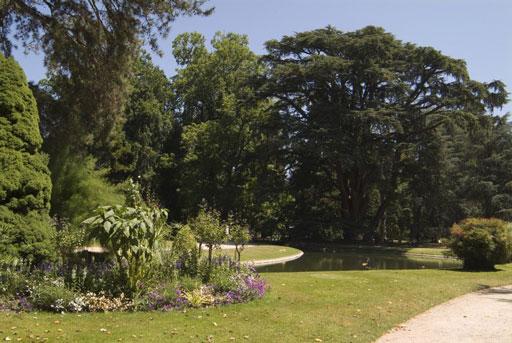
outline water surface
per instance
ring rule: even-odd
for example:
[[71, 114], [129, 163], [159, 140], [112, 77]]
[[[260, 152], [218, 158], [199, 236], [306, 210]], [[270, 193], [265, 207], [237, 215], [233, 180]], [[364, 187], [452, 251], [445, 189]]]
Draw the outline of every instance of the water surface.
[[371, 269], [447, 269], [460, 268], [461, 264], [459, 261], [445, 258], [431, 259], [418, 258], [401, 255], [393, 255], [353, 251], [345, 252], [304, 252], [304, 255], [299, 259], [276, 265], [257, 267], [258, 271], [263, 272], [289, 272], [312, 271], [360, 270]]

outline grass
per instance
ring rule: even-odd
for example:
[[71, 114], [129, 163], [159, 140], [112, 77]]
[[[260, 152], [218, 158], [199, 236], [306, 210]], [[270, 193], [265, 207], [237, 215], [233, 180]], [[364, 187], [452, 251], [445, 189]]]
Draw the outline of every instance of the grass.
[[367, 252], [372, 253], [376, 253], [381, 252], [392, 255], [421, 255], [437, 257], [446, 257], [446, 254], [450, 252], [450, 249], [443, 247], [418, 247], [396, 246], [378, 246], [356, 245], [339, 245], [337, 246], [331, 246], [327, 248], [326, 247], [327, 251], [332, 251], [333, 249], [339, 252], [345, 250]]
[[391, 255], [424, 255], [423, 257], [431, 256], [436, 258], [445, 257], [449, 257], [450, 250], [444, 246], [440, 245], [430, 245], [415, 247], [411, 247], [407, 245], [376, 245], [354, 244], [319, 243], [305, 244], [297, 243], [298, 247], [304, 250], [321, 251], [326, 251], [330, 252], [335, 251], [339, 252], [346, 251], [353, 251], [365, 253], [383, 253]]
[[[280, 258], [294, 255], [298, 254], [300, 250], [291, 247], [274, 245], [256, 245], [247, 247], [242, 251], [241, 256], [241, 261], [248, 261], [263, 260]], [[234, 253], [234, 249], [223, 249], [220, 253], [233, 257]]]
[[406, 254], [416, 254], [427, 255], [442, 256], [446, 256], [446, 254], [450, 252], [450, 249], [446, 248], [425, 248], [419, 247], [417, 248], [406, 248], [405, 250]]
[[50, 341], [77, 342], [168, 342], [313, 342], [317, 339], [327, 342], [371, 342], [392, 327], [433, 306], [456, 296], [485, 287], [512, 283], [512, 264], [501, 266], [497, 272], [470, 272], [439, 270], [387, 270], [287, 273], [268, 273], [263, 275], [271, 285], [271, 291], [262, 299], [251, 303], [233, 305], [216, 308], [189, 310], [182, 312], [67, 314], [30, 313], [24, 314], [0, 313], [0, 341], [8, 335], [14, 342], [18, 338], [27, 341], [46, 338]]
[[[337, 251], [350, 250], [354, 250], [363, 252], [376, 253], [380, 252], [391, 255], [422, 255], [422, 257], [428, 258], [428, 256], [439, 257], [445, 257], [449, 250], [449, 249], [441, 247], [417, 247], [413, 248], [405, 247], [368, 246], [342, 245], [337, 247]], [[290, 256], [294, 255], [300, 252], [300, 250], [292, 247], [273, 245], [255, 245], [244, 248], [241, 257], [242, 261], [248, 261], [272, 259]], [[220, 253], [233, 257], [234, 249], [222, 249]], [[332, 248], [327, 250], [332, 251]]]

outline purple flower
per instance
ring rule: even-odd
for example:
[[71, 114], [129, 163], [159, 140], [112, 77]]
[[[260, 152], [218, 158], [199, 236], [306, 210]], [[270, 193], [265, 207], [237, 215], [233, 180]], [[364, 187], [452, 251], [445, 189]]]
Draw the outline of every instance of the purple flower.
[[182, 266], [183, 266], [183, 262], [180, 260], [178, 260], [175, 265], [175, 266], [177, 270], [181, 270]]
[[234, 303], [243, 302], [244, 300], [244, 298], [242, 294], [238, 291], [228, 291], [226, 294], [226, 302], [229, 303]]
[[21, 310], [26, 311], [30, 311], [33, 309], [33, 305], [28, 301], [27, 297], [23, 296], [18, 299], [18, 305]]
[[156, 289], [154, 290], [153, 290], [147, 294], [148, 305], [148, 309], [151, 310], [155, 310], [164, 307], [164, 306], [169, 304], [166, 298], [163, 294], [160, 293], [160, 290]]
[[264, 280], [262, 279], [251, 276], [247, 276], [245, 280], [245, 283], [249, 291], [255, 293], [257, 297], [261, 297], [265, 294], [266, 288], [266, 284]]

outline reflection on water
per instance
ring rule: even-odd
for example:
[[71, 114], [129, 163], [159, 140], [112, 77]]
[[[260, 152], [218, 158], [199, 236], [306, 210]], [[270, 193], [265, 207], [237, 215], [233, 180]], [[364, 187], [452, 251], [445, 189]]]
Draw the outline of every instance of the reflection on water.
[[318, 271], [353, 270], [376, 269], [443, 269], [460, 268], [462, 264], [458, 261], [450, 259], [420, 259], [397, 255], [398, 256], [380, 255], [374, 253], [358, 252], [351, 252], [321, 253], [323, 252], [305, 252], [303, 256], [296, 260], [276, 265], [257, 267], [258, 271], [263, 272], [285, 272]]

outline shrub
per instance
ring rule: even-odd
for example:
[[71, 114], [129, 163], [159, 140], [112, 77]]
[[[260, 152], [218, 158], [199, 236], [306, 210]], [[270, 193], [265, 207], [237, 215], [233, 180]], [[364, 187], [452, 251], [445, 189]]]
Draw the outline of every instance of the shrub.
[[17, 294], [21, 294], [27, 291], [28, 283], [26, 276], [16, 271], [10, 270], [2, 270], [0, 273], [0, 295], [10, 297]]
[[237, 289], [238, 285], [236, 278], [236, 270], [226, 265], [220, 265], [222, 266], [214, 267], [212, 271], [209, 276], [209, 282], [212, 286], [216, 292], [227, 292], [231, 290]]
[[126, 276], [118, 266], [110, 261], [83, 263], [83, 261], [68, 261], [68, 263], [62, 267], [62, 273], [67, 287], [74, 289], [83, 293], [105, 293], [113, 297], [120, 296], [121, 294], [131, 292], [127, 285]]
[[115, 297], [102, 292], [98, 293], [89, 292], [80, 294], [71, 290], [55, 279], [53, 280], [47, 280], [39, 284], [32, 286], [28, 297], [23, 295], [19, 296], [18, 307], [32, 308], [54, 312], [92, 312], [123, 311], [133, 308], [132, 302], [122, 294]]
[[185, 276], [180, 279], [179, 284], [179, 288], [186, 291], [191, 291], [200, 287], [201, 285], [201, 280], [198, 279], [193, 277]]
[[79, 154], [72, 153], [69, 149], [63, 149], [57, 152], [52, 153], [50, 161], [51, 174], [53, 187], [51, 197], [51, 211], [52, 215], [68, 220], [75, 229], [82, 221], [87, 218], [93, 210], [102, 205], [108, 204], [112, 205], [124, 203], [124, 199], [121, 193], [120, 187], [109, 183], [106, 177], [108, 170], [104, 169], [97, 169], [95, 159], [90, 156], [83, 156]]
[[[182, 275], [178, 281], [168, 281], [160, 280], [156, 283], [138, 283], [138, 290], [129, 297], [110, 288], [109, 282], [101, 279], [112, 271], [108, 264], [96, 264], [92, 266], [85, 266], [81, 269], [69, 269], [65, 266], [53, 264], [46, 264], [34, 267], [23, 264], [10, 263], [4, 264], [5, 270], [0, 271], [0, 309], [4, 309], [29, 311], [33, 309], [56, 312], [94, 312], [140, 310], [170, 310], [188, 307], [197, 307], [244, 302], [262, 297], [267, 288], [265, 283], [252, 268], [232, 261], [227, 257], [214, 258], [210, 268], [211, 278], [208, 283], [203, 283], [200, 279]], [[74, 281], [70, 283], [63, 282], [68, 278]], [[95, 293], [86, 289], [98, 288]]]
[[39, 115], [34, 97], [28, 86], [26, 78], [21, 68], [12, 58], [6, 58], [0, 53], [0, 211], [0, 254], [30, 259], [34, 264], [53, 257], [53, 239], [54, 230], [51, 224], [49, 215], [51, 187], [50, 173], [48, 167], [48, 158], [41, 152], [42, 139], [39, 129]]
[[186, 300], [187, 304], [192, 307], [199, 307], [213, 305], [215, 301], [215, 297], [214, 297], [212, 288], [204, 286], [199, 287], [201, 288], [190, 291], [185, 291], [183, 296]]
[[72, 291], [64, 287], [64, 285], [54, 281], [35, 285], [31, 291], [30, 300], [33, 306], [39, 309], [54, 312], [61, 312], [69, 310], [69, 304], [76, 298], [76, 294]]
[[512, 255], [512, 228], [510, 224], [499, 219], [491, 219], [469, 218], [458, 224], [454, 224], [451, 229], [451, 234], [452, 238], [449, 245], [455, 255], [464, 260], [464, 269], [484, 270], [489, 269], [493, 269], [495, 264], [504, 263], [509, 262]]
[[132, 302], [128, 299], [122, 294], [118, 297], [110, 297], [104, 294], [87, 293], [85, 296], [81, 296], [73, 300], [73, 304], [83, 305], [83, 309], [86, 309], [90, 312], [123, 311], [130, 310], [132, 307]]
[[55, 216], [54, 222], [57, 229], [56, 238], [56, 245], [61, 257], [66, 259], [71, 257], [75, 254], [77, 249], [84, 247], [87, 242], [85, 240], [85, 231], [82, 226], [77, 226], [73, 225], [65, 219], [61, 219]]
[[[189, 222], [189, 225], [194, 233], [199, 243], [199, 248], [200, 250], [204, 244], [208, 249], [208, 264], [211, 265], [213, 249], [226, 241], [227, 236], [225, 227], [222, 222], [220, 213], [216, 210], [207, 208], [205, 204], [203, 204], [199, 211], [198, 215]], [[198, 252], [201, 253], [201, 250]]]
[[191, 228], [187, 225], [185, 225], [180, 227], [173, 242], [171, 255], [177, 271], [182, 275], [191, 275], [193, 276], [197, 274], [198, 260], [198, 253], [197, 242]]
[[177, 305], [181, 292], [179, 292], [175, 284], [172, 283], [168, 284], [164, 284], [160, 285], [156, 288], [147, 293], [146, 297], [146, 303], [144, 309], [148, 310], [167, 309], [174, 307], [178, 307]]

